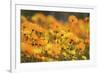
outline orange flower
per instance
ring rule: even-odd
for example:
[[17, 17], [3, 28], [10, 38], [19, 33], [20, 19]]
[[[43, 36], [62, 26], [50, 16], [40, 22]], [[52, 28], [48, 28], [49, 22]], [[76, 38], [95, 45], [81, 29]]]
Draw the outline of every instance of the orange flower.
[[85, 17], [84, 20], [85, 23], [89, 23], [89, 17]]
[[32, 16], [32, 21], [37, 24], [40, 24], [45, 22], [46, 20], [46, 16], [42, 13], [36, 13], [36, 14]]
[[26, 43], [22, 42], [21, 43], [21, 52], [25, 53], [27, 55], [32, 55], [33, 53], [33, 47], [30, 45]]
[[27, 22], [27, 18], [25, 16], [21, 16], [21, 23]]
[[85, 44], [82, 42], [80, 42], [77, 46], [76, 44], [76, 48], [81, 51], [84, 51], [85, 49]]
[[32, 33], [31, 36], [32, 39], [35, 40], [39, 39], [39, 37], [34, 33]]
[[76, 24], [78, 23], [78, 20], [76, 16], [72, 15], [71, 14], [68, 18], [68, 22], [75, 25]]
[[35, 28], [37, 32], [45, 32], [45, 29], [39, 26]]
[[33, 30], [39, 32], [45, 32], [46, 30], [37, 24], [32, 23], [31, 27], [32, 29]]
[[30, 34], [33, 28], [34, 30], [34, 25], [36, 25], [32, 23], [28, 21], [21, 24], [21, 30], [26, 31], [30, 31]]
[[48, 23], [50, 28], [54, 30], [59, 27], [60, 27], [60, 22], [58, 22], [54, 16], [49, 15], [47, 18], [47, 23]]
[[85, 38], [85, 43], [88, 44], [90, 44], [90, 39], [88, 37], [86, 40]]
[[70, 32], [66, 34], [66, 37], [69, 39], [66, 41], [75, 43], [79, 42], [79, 37], [78, 39], [77, 35], [73, 34], [75, 33]]
[[43, 46], [47, 44], [47, 41], [46, 41], [42, 39], [37, 39], [37, 44]]

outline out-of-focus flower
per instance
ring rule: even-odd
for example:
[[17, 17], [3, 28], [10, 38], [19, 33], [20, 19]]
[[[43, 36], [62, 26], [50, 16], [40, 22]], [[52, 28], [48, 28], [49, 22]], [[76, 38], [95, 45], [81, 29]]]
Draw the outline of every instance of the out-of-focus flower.
[[46, 16], [42, 13], [37, 13], [33, 15], [31, 21], [32, 19], [33, 23], [40, 24], [38, 25], [43, 25], [46, 21]]
[[22, 52], [27, 55], [30, 55], [30, 57], [33, 53], [34, 55], [33, 48], [33, 47], [29, 44], [22, 42], [21, 43], [21, 52]]
[[73, 25], [76, 25], [78, 22], [78, 20], [76, 16], [72, 15], [71, 14], [68, 18], [68, 22]]
[[84, 50], [85, 50], [85, 46], [84, 42], [80, 42], [80, 43], [76, 45], [76, 48], [79, 52], [79, 54], [83, 54]]

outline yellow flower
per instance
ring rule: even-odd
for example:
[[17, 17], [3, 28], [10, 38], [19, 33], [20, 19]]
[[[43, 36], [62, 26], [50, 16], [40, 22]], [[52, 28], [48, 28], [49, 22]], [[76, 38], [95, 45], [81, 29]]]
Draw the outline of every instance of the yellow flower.
[[73, 50], [68, 52], [71, 54], [74, 55], [76, 54], [75, 50]]
[[47, 51], [48, 55], [49, 55], [56, 58], [58, 57], [59, 54], [60, 56], [61, 50], [61, 49], [59, 45], [55, 44], [53, 44], [51, 48], [51, 45], [50, 47]]
[[34, 48], [33, 49], [33, 53], [34, 55], [41, 54], [42, 53], [42, 49]]
[[82, 56], [82, 59], [85, 60], [88, 58], [86, 56]]
[[68, 39], [67, 40], [68, 42], [72, 42], [76, 43], [79, 42], [79, 39], [74, 33], [70, 32], [66, 34], [66, 36]]
[[62, 52], [62, 55], [66, 57], [68, 56], [66, 52]]

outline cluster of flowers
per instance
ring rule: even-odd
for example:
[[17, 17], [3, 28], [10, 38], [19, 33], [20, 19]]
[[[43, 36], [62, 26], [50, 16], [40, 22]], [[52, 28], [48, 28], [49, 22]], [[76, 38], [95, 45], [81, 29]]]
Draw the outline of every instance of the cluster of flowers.
[[86, 17], [82, 19], [80, 19], [73, 15], [70, 15], [67, 19], [66, 17], [66, 22], [63, 22], [58, 20], [52, 15], [45, 15], [42, 13], [36, 13], [29, 19], [25, 16], [21, 16], [21, 32], [20, 30], [21, 38], [21, 62], [40, 62], [57, 61], [63, 61], [80, 60], [88, 60], [89, 58], [89, 43], [90, 45], [89, 36], [89, 17]]

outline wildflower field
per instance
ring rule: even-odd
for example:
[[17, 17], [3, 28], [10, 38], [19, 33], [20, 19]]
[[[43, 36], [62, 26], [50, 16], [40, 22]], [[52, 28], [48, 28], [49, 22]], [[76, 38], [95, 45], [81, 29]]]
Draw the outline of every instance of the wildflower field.
[[43, 11], [25, 10], [21, 10], [20, 23], [20, 39], [21, 37], [20, 44], [20, 51], [21, 55], [20, 60], [21, 58], [21, 63], [36, 62], [42, 62], [59, 61], [65, 61], [82, 60], [89, 60], [90, 56], [89, 52], [90, 48], [90, 32], [89, 13], [70, 12], [59, 12], [47, 11]]

